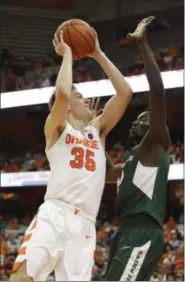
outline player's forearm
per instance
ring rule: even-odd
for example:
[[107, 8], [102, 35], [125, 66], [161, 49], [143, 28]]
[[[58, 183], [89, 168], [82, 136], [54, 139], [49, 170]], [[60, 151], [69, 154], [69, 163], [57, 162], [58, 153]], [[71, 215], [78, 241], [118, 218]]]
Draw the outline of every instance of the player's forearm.
[[113, 163], [107, 152], [105, 152], [106, 160], [110, 168], [115, 169], [123, 168], [121, 167], [124, 165], [120, 164], [115, 164], [117, 165], [113, 164]]
[[63, 59], [62, 64], [60, 68], [56, 82], [56, 93], [62, 93], [68, 95], [71, 93], [72, 83], [72, 54], [70, 49], [67, 49], [63, 56]]
[[146, 72], [146, 74], [148, 81], [150, 87], [151, 93], [155, 93], [156, 96], [157, 94], [161, 96], [161, 98], [164, 98], [164, 88], [162, 78], [160, 72], [160, 70], [156, 62], [152, 52], [150, 48], [146, 38], [145, 39], [138, 41], [137, 44], [141, 54]]
[[105, 152], [106, 160], [109, 166], [109, 167], [114, 168], [114, 165], [112, 161], [107, 152]]
[[107, 57], [103, 52], [101, 52], [96, 55], [96, 60], [104, 71], [108, 77], [111, 81], [117, 93], [117, 95], [120, 95], [124, 97], [127, 96], [127, 97], [132, 95], [132, 90], [130, 86], [127, 82], [126, 80], [119, 70], [115, 66]]
[[169, 136], [168, 131], [166, 125], [166, 110], [165, 93], [162, 79], [160, 71], [158, 66], [155, 60], [151, 50], [146, 39], [138, 41], [138, 46], [143, 59], [144, 65], [146, 70], [146, 74], [149, 84], [150, 88], [149, 99], [149, 106], [150, 128], [151, 133], [152, 131], [153, 138], [156, 142], [161, 143], [165, 150], [168, 149], [169, 143]]

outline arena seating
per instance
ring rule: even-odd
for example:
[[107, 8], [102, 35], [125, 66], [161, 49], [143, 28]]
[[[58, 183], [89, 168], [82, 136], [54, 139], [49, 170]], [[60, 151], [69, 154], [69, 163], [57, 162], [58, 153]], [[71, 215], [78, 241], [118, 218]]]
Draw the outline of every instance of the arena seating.
[[[36, 60], [28, 60], [25, 56], [24, 60], [19, 54], [11, 54], [11, 52], [6, 50], [9, 56], [7, 56], [3, 65], [4, 67], [2, 73], [2, 82], [1, 84], [2, 92], [6, 92], [27, 89], [54, 86], [59, 67], [58, 63], [52, 55], [45, 58], [41, 58]], [[184, 67], [183, 58], [182, 48], [174, 48], [174, 45], [173, 48], [169, 48], [157, 49], [154, 55], [158, 63], [161, 70], [162, 71], [177, 69], [181, 69]], [[74, 82], [83, 82], [91, 80], [101, 79], [104, 77], [102, 72], [98, 71], [97, 67], [98, 66], [94, 67], [93, 61], [86, 60], [74, 65]], [[140, 57], [136, 53], [130, 62], [132, 62], [126, 69], [124, 64], [118, 64], [122, 72], [126, 75], [136, 75], [144, 73], [144, 69], [142, 61]]]
[[[183, 241], [184, 237], [183, 231], [183, 227], [180, 219], [178, 223], [172, 218], [168, 218], [170, 219], [165, 223], [163, 228], [165, 245], [164, 252], [160, 262], [158, 266], [151, 279], [151, 281], [155, 281], [170, 280], [171, 276], [174, 280], [183, 279], [184, 253], [184, 245]], [[31, 220], [31, 216], [26, 216], [22, 218], [16, 218], [15, 216], [3, 215], [1, 223], [2, 232], [1, 235], [1, 270], [1, 280], [7, 281], [15, 258], [23, 238], [25, 231], [29, 224]], [[92, 276], [101, 275], [105, 274], [109, 253], [109, 248], [112, 241], [115, 235], [117, 228], [117, 224], [116, 220], [106, 220], [99, 218], [96, 225], [97, 227], [97, 243], [96, 250], [94, 255], [95, 263], [92, 272]], [[48, 280], [53, 281], [53, 275], [48, 276]], [[106, 218], [105, 213], [103, 218]]]
[[[43, 15], [42, 11], [35, 13], [23, 9], [16, 12], [10, 9], [4, 13], [0, 10], [0, 17], [2, 17], [2, 30], [1, 35], [2, 49], [0, 67], [2, 72], [1, 79], [1, 91], [4, 92], [25, 89], [44, 87], [55, 84], [55, 81], [61, 59], [54, 54], [51, 41], [56, 28], [61, 22], [61, 18], [56, 11], [51, 17], [51, 13], [45, 11]], [[162, 16], [171, 23], [165, 28], [160, 30], [154, 27], [148, 35], [149, 41], [157, 61], [162, 71], [176, 69], [181, 69], [184, 67], [183, 58], [184, 54], [183, 47], [183, 15], [169, 11]], [[121, 45], [118, 39], [116, 41], [116, 23], [112, 20], [95, 24], [99, 35], [102, 48], [121, 71], [126, 75], [135, 75], [144, 72], [142, 61], [138, 56], [138, 51], [134, 44], [129, 45], [129, 48]], [[74, 81], [79, 82], [90, 80], [102, 79], [104, 75], [95, 62], [91, 59], [74, 62]], [[124, 19], [124, 25], [126, 29], [132, 31], [141, 18], [135, 17], [128, 20]], [[109, 40], [106, 38], [106, 30], [109, 30]], [[6, 56], [2, 55], [6, 52]]]
[[[49, 166], [43, 148], [43, 151], [37, 151], [29, 150], [25, 152], [22, 153], [22, 155], [17, 155], [11, 156], [7, 153], [2, 154], [2, 156], [0, 152], [0, 170], [3, 172], [15, 172], [32, 171], [36, 171], [49, 170]], [[118, 142], [112, 148], [108, 150], [108, 154], [114, 164], [119, 164], [124, 163], [127, 158], [129, 154], [129, 149], [125, 149], [123, 145], [122, 144]], [[171, 163], [183, 163], [184, 161], [184, 144], [179, 141], [177, 141], [177, 143], [170, 146]]]

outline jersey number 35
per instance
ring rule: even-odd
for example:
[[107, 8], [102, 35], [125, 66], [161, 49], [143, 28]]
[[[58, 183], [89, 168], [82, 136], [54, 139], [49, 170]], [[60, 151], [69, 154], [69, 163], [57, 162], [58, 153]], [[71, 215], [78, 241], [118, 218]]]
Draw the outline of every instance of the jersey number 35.
[[96, 164], [94, 158], [95, 155], [93, 151], [86, 149], [88, 150], [83, 150], [85, 149], [78, 147], [76, 147], [72, 149], [71, 153], [74, 157], [75, 155], [75, 159], [70, 161], [70, 166], [73, 168], [80, 169], [84, 167], [89, 171], [95, 171], [96, 167]]

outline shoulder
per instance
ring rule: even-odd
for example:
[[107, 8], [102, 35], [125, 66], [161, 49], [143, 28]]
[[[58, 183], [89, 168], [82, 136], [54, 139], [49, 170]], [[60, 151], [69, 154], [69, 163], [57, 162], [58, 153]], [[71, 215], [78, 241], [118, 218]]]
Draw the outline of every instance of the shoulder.
[[168, 151], [168, 150], [163, 147], [159, 142], [155, 142], [152, 140], [152, 136], [149, 135], [151, 134], [147, 134], [144, 138], [139, 145], [137, 149], [137, 155], [142, 165], [149, 166], [155, 166], [159, 167], [163, 158]]
[[55, 133], [57, 130], [57, 132], [60, 131], [62, 133], [66, 127], [68, 123], [65, 120], [64, 125], [65, 126], [59, 126], [56, 128], [53, 127], [52, 124], [51, 116], [50, 113], [46, 119], [44, 127], [44, 133], [46, 138], [51, 136], [51, 134]]

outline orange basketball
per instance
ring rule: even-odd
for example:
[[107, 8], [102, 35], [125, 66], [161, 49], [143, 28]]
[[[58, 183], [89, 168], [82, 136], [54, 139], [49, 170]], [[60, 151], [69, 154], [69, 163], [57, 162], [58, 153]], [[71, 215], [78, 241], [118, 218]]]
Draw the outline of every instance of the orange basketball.
[[70, 20], [65, 22], [61, 25], [59, 26], [57, 30], [57, 35], [62, 28], [63, 31], [64, 41], [70, 46], [72, 51], [74, 61], [82, 58], [93, 52], [95, 47], [95, 43], [96, 35], [94, 30], [89, 24], [84, 21], [77, 19], [72, 19]]

